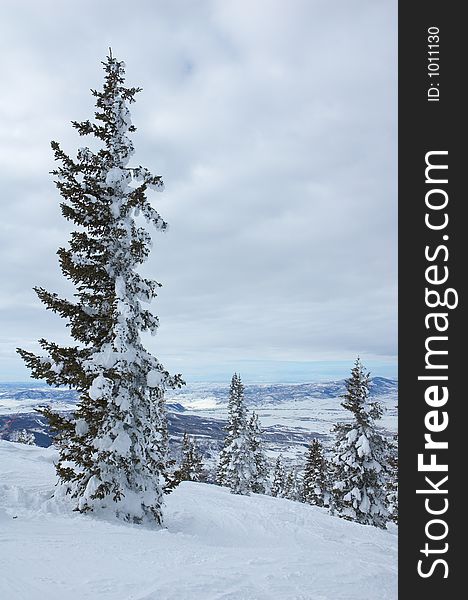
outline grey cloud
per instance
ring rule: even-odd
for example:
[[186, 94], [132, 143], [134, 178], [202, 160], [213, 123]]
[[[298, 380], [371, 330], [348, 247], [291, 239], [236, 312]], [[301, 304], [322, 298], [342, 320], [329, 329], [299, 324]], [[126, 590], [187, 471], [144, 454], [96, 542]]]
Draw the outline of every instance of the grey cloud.
[[167, 191], [154, 197], [155, 205], [170, 223], [168, 235], [154, 237], [154, 252], [143, 270], [165, 284], [153, 309], [161, 318], [160, 334], [146, 342], [171, 370], [200, 371], [200, 365], [215, 374], [218, 362], [245, 359], [264, 361], [352, 360], [357, 352], [371, 360], [395, 361], [396, 350], [396, 2], [257, 1], [139, 2], [132, 7], [87, 1], [78, 3], [40, 2], [7, 2], [0, 44], [7, 66], [3, 75], [5, 93], [0, 99], [2, 194], [1, 254], [2, 377], [27, 375], [13, 351], [19, 340], [29, 343], [43, 336], [59, 341], [67, 339], [63, 322], [40, 307], [31, 289], [36, 284], [70, 295], [72, 287], [60, 277], [55, 254], [58, 246], [65, 243], [71, 226], [60, 217], [59, 198], [48, 173], [53, 167], [49, 139], [58, 139], [70, 153], [86, 142], [76, 136], [68, 121], [91, 117], [94, 105], [88, 88], [101, 86], [100, 64], [109, 44], [127, 64], [128, 83], [145, 88], [132, 108], [137, 162], [164, 176]]

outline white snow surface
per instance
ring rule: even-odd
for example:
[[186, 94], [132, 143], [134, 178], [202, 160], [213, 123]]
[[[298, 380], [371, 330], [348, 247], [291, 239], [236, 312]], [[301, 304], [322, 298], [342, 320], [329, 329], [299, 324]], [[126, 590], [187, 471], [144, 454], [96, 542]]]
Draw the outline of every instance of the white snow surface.
[[56, 456], [55, 450], [0, 441], [0, 597], [10, 600], [45, 598], [49, 600], [153, 600], [386, 600], [397, 598], [397, 529], [386, 531], [345, 521], [331, 516], [324, 510], [284, 499], [258, 495], [240, 496], [230, 494], [227, 489], [199, 483], [182, 483], [166, 500], [165, 529], [152, 529], [111, 520], [107, 521], [71, 512], [67, 505], [50, 499], [55, 481], [53, 462]]
[[163, 376], [161, 372], [157, 370], [152, 370], [147, 373], [147, 385], [152, 388], [154, 388], [158, 387], [162, 384], [163, 380]]

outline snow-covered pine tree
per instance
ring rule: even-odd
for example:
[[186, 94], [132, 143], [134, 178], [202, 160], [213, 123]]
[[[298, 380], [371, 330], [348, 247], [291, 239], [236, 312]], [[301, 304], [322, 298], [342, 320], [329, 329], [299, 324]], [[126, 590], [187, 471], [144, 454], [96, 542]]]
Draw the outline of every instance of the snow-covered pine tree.
[[125, 521], [162, 523], [163, 486], [166, 464], [166, 419], [164, 409], [164, 390], [183, 384], [180, 375], [170, 376], [157, 359], [145, 350], [140, 340], [140, 332], [157, 332], [158, 320], [143, 304], [152, 301], [160, 284], [141, 276], [136, 269], [150, 255], [151, 235], [135, 221], [139, 214], [147, 224], [163, 232], [167, 226], [145, 196], [148, 189], [163, 191], [162, 179], [141, 166], [131, 167], [127, 165], [134, 149], [128, 134], [135, 131], [128, 108], [139, 89], [124, 87], [125, 65], [109, 53], [104, 65], [105, 79], [102, 91], [91, 91], [96, 100], [95, 122], [85, 121], [71, 123], [81, 136], [92, 135], [102, 147], [97, 152], [80, 147], [75, 160], [68, 156], [57, 142], [52, 142], [55, 159], [60, 165], [52, 172], [56, 179], [56, 185], [63, 199], [61, 206], [63, 216], [77, 227], [70, 237], [69, 248], [60, 248], [57, 253], [64, 276], [72, 281], [76, 289], [74, 302], [39, 287], [34, 289], [46, 307], [66, 319], [75, 345], [65, 347], [41, 338], [42, 356], [18, 348], [34, 378], [45, 379], [50, 385], [65, 385], [79, 391], [80, 399], [73, 419], [69, 420], [47, 409], [42, 410], [55, 433], [60, 456], [56, 469], [62, 486], [56, 491], [68, 493], [74, 500], [77, 511], [109, 510]]
[[25, 429], [15, 431], [11, 434], [9, 439], [13, 442], [20, 443], [28, 445], [35, 445], [35, 437], [33, 433], [29, 432]]
[[369, 400], [369, 380], [370, 374], [365, 372], [362, 364], [358, 356], [350, 376], [346, 381], [346, 392], [343, 396], [342, 406], [352, 413], [353, 419], [350, 423], [337, 424], [333, 430], [336, 437], [334, 452], [333, 497], [334, 511], [340, 516], [347, 519], [384, 528], [389, 517], [386, 495], [388, 444], [383, 436], [377, 431], [375, 421], [381, 418], [383, 410], [378, 403]]
[[182, 481], [201, 481], [204, 475], [202, 458], [201, 453], [194, 440], [191, 439], [187, 432], [185, 432], [183, 437], [182, 450], [182, 460], [179, 468], [174, 475], [178, 484]]
[[275, 497], [284, 497], [285, 489], [285, 480], [286, 476], [280, 454], [277, 458], [273, 474], [273, 479], [271, 489], [271, 495]]
[[251, 485], [251, 492], [263, 494], [266, 492], [266, 488], [268, 476], [268, 462], [265, 455], [261, 435], [262, 433], [257, 413], [253, 412], [248, 423], [248, 431], [250, 443], [254, 458], [255, 464], [255, 473]]
[[217, 480], [219, 484], [230, 488], [231, 493], [249, 495], [256, 477], [256, 462], [251, 443], [248, 424], [248, 414], [244, 402], [244, 388], [239, 375], [234, 373], [231, 382], [228, 409], [228, 422], [225, 430], [227, 435], [221, 452], [217, 470]]
[[291, 500], [298, 501], [301, 499], [301, 487], [298, 476], [297, 469], [293, 466], [286, 474], [284, 484], [284, 489], [283, 496]]
[[302, 491], [302, 501], [317, 506], [323, 506], [328, 503], [327, 478], [327, 463], [324, 456], [322, 445], [318, 439], [313, 439], [308, 450], [304, 472]]

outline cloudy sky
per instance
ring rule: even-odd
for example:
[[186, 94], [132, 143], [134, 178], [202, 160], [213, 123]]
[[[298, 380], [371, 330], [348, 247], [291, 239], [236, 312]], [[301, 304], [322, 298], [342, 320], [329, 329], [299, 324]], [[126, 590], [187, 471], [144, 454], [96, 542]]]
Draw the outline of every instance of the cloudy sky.
[[238, 369], [246, 380], [302, 381], [346, 375], [357, 353], [375, 375], [396, 375], [396, 247], [397, 225], [396, 180], [396, 0], [136, 0], [132, 2], [89, 1], [3, 0], [0, 36], [2, 93], [0, 97], [0, 179], [2, 183], [2, 218], [0, 224], [0, 380], [26, 380], [29, 374], [13, 350], [18, 346], [36, 350], [39, 337], [66, 343], [64, 321], [42, 307], [31, 288], [36, 284], [69, 296], [74, 290], [60, 274], [55, 251], [66, 242], [72, 226], [60, 216], [58, 193], [48, 172], [53, 168], [50, 140], [59, 140], [70, 154], [85, 143], [70, 126], [70, 121], [91, 118], [94, 104], [89, 89], [102, 85], [101, 63], [111, 45], [114, 55], [127, 63], [127, 83], [144, 88], [132, 110], [136, 162], [163, 176], [167, 191], [154, 195], [154, 205], [170, 224], [168, 233], [155, 236], [153, 253], [143, 270], [164, 284], [153, 308], [162, 321], [159, 335], [144, 341], [172, 372], [180, 372], [189, 380], [222, 380]]

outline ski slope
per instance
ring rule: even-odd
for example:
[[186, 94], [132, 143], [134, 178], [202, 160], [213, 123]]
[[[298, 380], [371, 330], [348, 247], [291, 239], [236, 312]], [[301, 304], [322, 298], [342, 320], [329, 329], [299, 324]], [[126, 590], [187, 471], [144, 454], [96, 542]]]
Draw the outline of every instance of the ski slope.
[[324, 510], [287, 500], [258, 495], [248, 497], [231, 495], [226, 489], [204, 484], [184, 483], [167, 498], [165, 529], [155, 530], [75, 513], [65, 504], [50, 499], [55, 481], [54, 450], [0, 441], [0, 598], [10, 600], [169, 600], [392, 600], [397, 598], [397, 530], [392, 525], [389, 532], [348, 522], [330, 515]]

